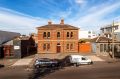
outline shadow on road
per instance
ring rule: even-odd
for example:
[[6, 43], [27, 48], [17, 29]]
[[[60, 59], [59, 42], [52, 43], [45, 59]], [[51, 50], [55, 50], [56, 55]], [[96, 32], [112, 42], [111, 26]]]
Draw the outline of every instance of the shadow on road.
[[64, 68], [34, 68], [32, 72], [30, 74], [28, 79], [40, 79], [47, 75], [56, 71], [57, 70], [62, 69]]

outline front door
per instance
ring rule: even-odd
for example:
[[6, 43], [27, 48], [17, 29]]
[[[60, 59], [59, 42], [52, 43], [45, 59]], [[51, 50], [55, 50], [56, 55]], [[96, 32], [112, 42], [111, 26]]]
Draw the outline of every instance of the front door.
[[61, 47], [59, 42], [57, 45], [57, 53], [60, 53], [61, 51]]

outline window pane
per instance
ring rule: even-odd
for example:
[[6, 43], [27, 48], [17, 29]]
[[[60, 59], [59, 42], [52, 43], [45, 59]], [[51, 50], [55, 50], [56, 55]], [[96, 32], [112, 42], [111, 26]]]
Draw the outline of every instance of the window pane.
[[47, 48], [49, 51], [50, 48], [50, 44], [47, 44]]
[[104, 44], [104, 52], [106, 52], [106, 44]]
[[71, 44], [70, 47], [70, 49], [73, 49], [73, 44]]
[[57, 32], [57, 38], [61, 37], [60, 36], [60, 32]]
[[82, 57], [82, 60], [86, 60], [86, 58]]
[[91, 31], [88, 31], [88, 34], [91, 34]]
[[67, 44], [66, 48], [69, 49], [69, 44]]
[[44, 32], [43, 35], [43, 37], [46, 37], [46, 32]]
[[73, 37], [73, 32], [71, 32], [71, 37]]
[[69, 37], [69, 32], [67, 32], [67, 37]]
[[47, 35], [47, 37], [50, 37], [50, 32], [48, 32]]
[[100, 52], [103, 52], [103, 44], [100, 44]]
[[43, 50], [46, 50], [46, 44], [43, 44]]

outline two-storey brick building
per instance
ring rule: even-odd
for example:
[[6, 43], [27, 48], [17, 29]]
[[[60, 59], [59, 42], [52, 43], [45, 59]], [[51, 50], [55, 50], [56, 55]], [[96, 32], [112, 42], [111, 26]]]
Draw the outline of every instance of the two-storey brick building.
[[48, 22], [48, 24], [37, 28], [38, 30], [38, 53], [64, 53], [73, 52], [71, 53], [75, 52], [78, 52], [78, 32], [79, 28], [66, 24], [64, 24], [64, 20], [62, 19], [60, 23], [61, 24], [52, 24], [52, 22]]

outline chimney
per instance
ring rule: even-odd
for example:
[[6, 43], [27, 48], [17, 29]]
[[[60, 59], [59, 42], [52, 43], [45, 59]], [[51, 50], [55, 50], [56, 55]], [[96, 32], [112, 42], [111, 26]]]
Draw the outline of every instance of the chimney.
[[51, 25], [52, 23], [52, 21], [50, 19], [48, 22], [48, 25]]
[[64, 19], [61, 19], [61, 20], [60, 24], [64, 24]]

